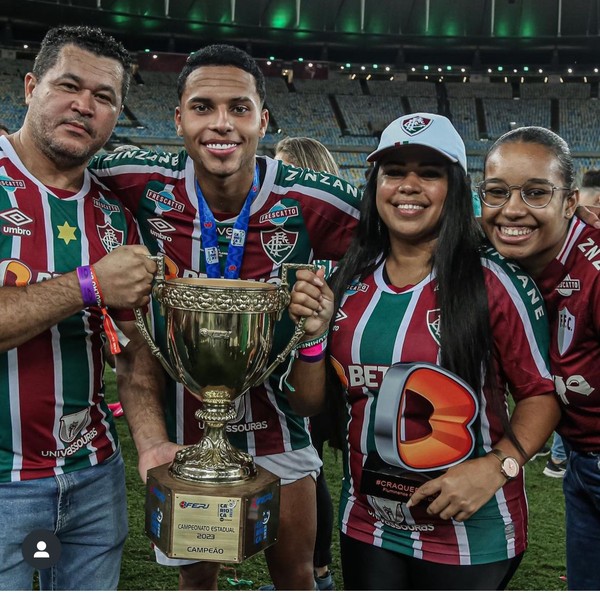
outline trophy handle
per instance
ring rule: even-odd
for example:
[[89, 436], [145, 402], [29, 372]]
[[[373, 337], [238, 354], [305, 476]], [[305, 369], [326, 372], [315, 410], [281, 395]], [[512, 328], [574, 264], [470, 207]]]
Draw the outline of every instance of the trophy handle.
[[[140, 308], [134, 308], [135, 319], [136, 327], [149, 346], [153, 355], [158, 359], [171, 377], [178, 382], [181, 380], [175, 370], [164, 356], [155, 342], [147, 323], [146, 317]], [[161, 293], [165, 280], [165, 269], [164, 254], [156, 256], [146, 256], [157, 264], [157, 272], [155, 276], [156, 285], [152, 289], [153, 294], [157, 294]]]
[[[271, 374], [275, 368], [286, 360], [290, 353], [300, 340], [304, 333], [304, 328], [306, 317], [301, 317], [295, 327], [294, 332], [288, 344], [263, 373], [253, 384], [258, 385], [264, 382]], [[282, 266], [281, 282], [280, 289], [287, 293], [287, 302], [289, 305], [289, 286], [287, 276], [288, 270], [298, 270], [303, 269], [315, 272], [318, 270], [318, 266], [314, 264], [306, 264], [284, 263]]]

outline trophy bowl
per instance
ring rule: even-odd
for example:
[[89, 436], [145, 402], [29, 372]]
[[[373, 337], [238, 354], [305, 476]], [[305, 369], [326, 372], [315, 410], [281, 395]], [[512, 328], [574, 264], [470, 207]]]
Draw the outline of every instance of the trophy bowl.
[[246, 480], [256, 475], [256, 467], [250, 455], [235, 448], [230, 444], [225, 431], [226, 423], [235, 418], [234, 400], [251, 387], [262, 382], [287, 356], [303, 334], [304, 319], [300, 321], [289, 344], [265, 371], [266, 365], [272, 348], [274, 327], [290, 300], [287, 281], [288, 269], [313, 268], [309, 265], [283, 264], [281, 285], [256, 281], [204, 278], [164, 279], [164, 259], [160, 256], [152, 258], [159, 264], [152, 295], [160, 302], [166, 325], [167, 355], [163, 355], [149, 332], [145, 318], [140, 310], [135, 311], [137, 326], [155, 354], [172, 377], [186, 386], [203, 405], [196, 413], [196, 418], [204, 423], [204, 435], [198, 444], [183, 449], [178, 452], [169, 470], [173, 478], [206, 483], [233, 483]]

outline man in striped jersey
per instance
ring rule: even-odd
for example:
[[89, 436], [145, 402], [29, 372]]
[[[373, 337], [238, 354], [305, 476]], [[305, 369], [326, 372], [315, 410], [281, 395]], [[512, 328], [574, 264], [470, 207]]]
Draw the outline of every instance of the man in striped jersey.
[[114, 351], [118, 350], [117, 332], [107, 314], [108, 307], [129, 341], [119, 356], [121, 398], [127, 400], [133, 390], [156, 391], [159, 375], [149, 350], [141, 345], [130, 311], [118, 311], [146, 305], [155, 266], [140, 243], [133, 218], [101, 183], [85, 169], [90, 157], [107, 141], [116, 123], [129, 83], [130, 58], [122, 45], [98, 30], [85, 27], [61, 27], [47, 32], [31, 73], [25, 75], [25, 97], [28, 109], [22, 129], [0, 140], [0, 513], [7, 525], [0, 542], [0, 583], [3, 589], [26, 590], [32, 587], [33, 568], [25, 561], [21, 546], [31, 531], [42, 530], [55, 534], [61, 544], [61, 553], [50, 559], [53, 566], [40, 570], [40, 589], [78, 590], [82, 589], [105, 590], [117, 588], [123, 544], [127, 534], [127, 512], [123, 463], [111, 414], [104, 400], [103, 371], [103, 325]]
[[[357, 222], [359, 193], [353, 186], [332, 175], [290, 167], [269, 158], [255, 156], [258, 143], [268, 126], [264, 77], [253, 59], [241, 50], [223, 45], [206, 47], [189, 58], [178, 80], [179, 105], [174, 116], [178, 134], [184, 138], [186, 150], [177, 154], [153, 153], [142, 151], [109, 155], [95, 161], [96, 174], [115, 191], [136, 216], [145, 243], [152, 253], [165, 252], [169, 273], [183, 278], [212, 274], [205, 260], [205, 250], [218, 250], [220, 266], [215, 273], [277, 283], [283, 262], [310, 262], [314, 258], [337, 260], [343, 255]], [[258, 463], [282, 478], [281, 511], [278, 542], [265, 553], [276, 589], [314, 589], [312, 560], [315, 534], [315, 478], [321, 463], [310, 442], [306, 419], [293, 414], [278, 386], [279, 372], [238, 400], [238, 416], [228, 427], [233, 444], [255, 455]], [[144, 478], [147, 469], [172, 459], [172, 449], [166, 437], [163, 418], [142, 427], [134, 413], [130, 419], [140, 458], [140, 472]], [[175, 421], [170, 438], [188, 444], [198, 441], [201, 429], [193, 418], [199, 402], [179, 385], [170, 385], [168, 416]], [[180, 567], [181, 589], [216, 589], [218, 564], [194, 563]], [[272, 357], [281, 351], [291, 335], [292, 325], [286, 314], [277, 326]], [[231, 257], [235, 243], [230, 238], [245, 235], [243, 261]], [[157, 324], [158, 341], [164, 343], [164, 328]], [[138, 407], [147, 407], [147, 399], [138, 399]]]

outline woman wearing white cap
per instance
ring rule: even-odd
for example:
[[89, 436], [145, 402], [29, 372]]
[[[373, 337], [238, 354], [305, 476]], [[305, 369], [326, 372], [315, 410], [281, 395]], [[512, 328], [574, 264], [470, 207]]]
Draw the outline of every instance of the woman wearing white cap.
[[[298, 349], [287, 380], [290, 403], [301, 414], [313, 414], [325, 405], [327, 361], [344, 387], [333, 404], [341, 404], [345, 443], [345, 469], [340, 508], [341, 549], [345, 589], [395, 590], [503, 589], [516, 569], [527, 544], [527, 508], [521, 467], [545, 442], [558, 420], [559, 412], [548, 367], [548, 328], [543, 302], [533, 282], [521, 270], [501, 258], [485, 241], [473, 215], [470, 190], [466, 180], [466, 156], [463, 142], [449, 121], [440, 115], [421, 113], [398, 118], [384, 130], [378, 149], [367, 158], [375, 164], [364, 193], [359, 231], [328, 288], [321, 273], [299, 272], [290, 308], [293, 317], [308, 315], [303, 342]], [[509, 419], [505, 394], [508, 385], [516, 405]]]

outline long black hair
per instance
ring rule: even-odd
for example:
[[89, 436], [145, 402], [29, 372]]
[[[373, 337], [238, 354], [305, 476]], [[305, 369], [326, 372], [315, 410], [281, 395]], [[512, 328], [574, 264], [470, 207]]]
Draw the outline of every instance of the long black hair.
[[[440, 347], [441, 365], [459, 376], [470, 385], [478, 396], [486, 380], [492, 391], [492, 406], [501, 418], [505, 432], [517, 447], [521, 449], [509, 424], [504, 405], [503, 391], [496, 384], [496, 370], [493, 355], [493, 339], [489, 319], [488, 299], [481, 257], [483, 247], [487, 245], [484, 235], [474, 216], [471, 191], [466, 173], [459, 164], [448, 162], [448, 191], [440, 218], [438, 236], [431, 259], [432, 269], [435, 273], [437, 285], [436, 298], [440, 314]], [[337, 308], [349, 284], [357, 278], [363, 280], [385, 260], [390, 251], [390, 239], [385, 225], [379, 215], [376, 203], [377, 182], [380, 164], [376, 163], [365, 188], [361, 204], [361, 216], [357, 233], [331, 280]], [[336, 418], [338, 433], [343, 412], [332, 403], [329, 408]]]

